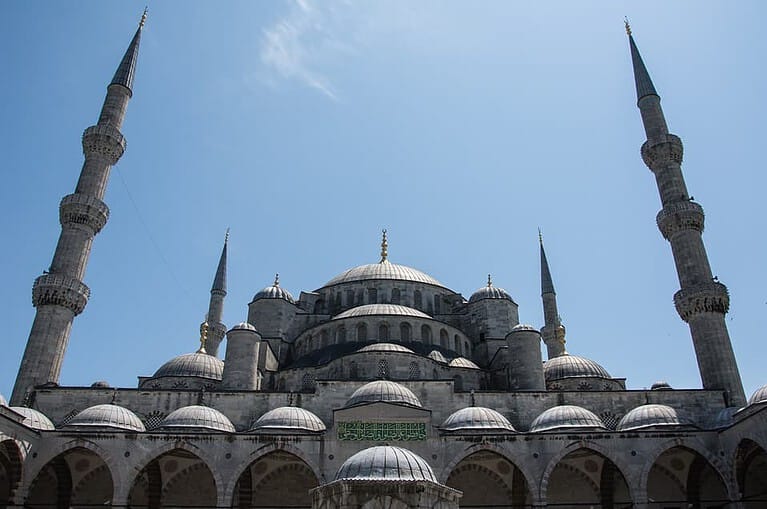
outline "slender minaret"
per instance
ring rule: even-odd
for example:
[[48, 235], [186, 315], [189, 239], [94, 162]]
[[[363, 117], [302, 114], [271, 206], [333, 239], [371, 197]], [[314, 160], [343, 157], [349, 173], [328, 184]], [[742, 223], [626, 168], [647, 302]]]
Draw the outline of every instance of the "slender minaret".
[[664, 238], [670, 242], [681, 289], [674, 296], [675, 306], [682, 320], [689, 324], [703, 386], [705, 389], [725, 391], [730, 406], [745, 405], [745, 396], [725, 320], [725, 315], [729, 308], [729, 295], [726, 287], [713, 276], [703, 241], [704, 215], [703, 208], [689, 197], [681, 169], [683, 147], [680, 138], [669, 133], [658, 95], [632, 36], [630, 26], [626, 22], [639, 108], [647, 138], [641, 149], [642, 158], [655, 176], [663, 207], [656, 217], [657, 224]]
[[541, 329], [541, 333], [543, 340], [546, 345], [548, 359], [560, 356], [566, 354], [565, 345], [565, 330], [558, 312], [556, 295], [542, 240], [542, 235], [539, 229], [540, 258], [541, 264], [541, 287], [545, 324]]
[[13, 405], [22, 405], [26, 396], [35, 386], [49, 382], [58, 382], [62, 363], [68, 343], [74, 317], [80, 314], [86, 306], [90, 291], [83, 281], [94, 237], [107, 224], [109, 209], [103, 200], [111, 168], [124, 153], [126, 142], [120, 130], [132, 91], [142, 30], [146, 19], [146, 9], [135, 34], [109, 86], [97, 124], [86, 129], [81, 137], [85, 159], [75, 191], [61, 200], [59, 211], [61, 232], [51, 266], [33, 283], [32, 298], [36, 313], [14, 388], [11, 401]]
[[227, 293], [226, 283], [227, 263], [227, 254], [229, 234], [229, 230], [227, 230], [224, 243], [216, 272], [210, 294], [209, 308], [206, 320], [200, 325], [201, 334], [206, 327], [207, 335], [206, 347], [207, 353], [213, 356], [217, 356], [219, 346], [223, 339], [226, 333], [226, 327], [222, 322], [224, 299]]

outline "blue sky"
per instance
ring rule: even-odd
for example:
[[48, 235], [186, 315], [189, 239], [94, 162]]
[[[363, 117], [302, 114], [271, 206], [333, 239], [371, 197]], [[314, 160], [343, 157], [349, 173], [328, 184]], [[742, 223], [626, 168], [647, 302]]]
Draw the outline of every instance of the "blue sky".
[[[230, 326], [246, 318], [247, 302], [278, 273], [292, 294], [315, 289], [348, 267], [377, 261], [381, 228], [388, 228], [391, 260], [429, 273], [466, 297], [483, 284], [488, 273], [520, 303], [520, 320], [541, 326], [537, 227], [542, 227], [571, 352], [596, 359], [635, 389], [663, 378], [676, 388], [701, 386], [688, 329], [675, 313], [671, 297], [678, 287], [670, 249], [653, 224], [660, 205], [653, 178], [638, 156], [644, 137], [636, 104], [623, 16], [630, 17], [637, 42], [662, 98], [670, 129], [685, 141], [684, 170], [690, 192], [708, 213], [704, 237], [715, 274], [730, 288], [732, 307], [727, 319], [747, 394], [767, 381], [764, 375], [765, 254], [763, 145], [765, 132], [763, 2], [688, 2], [302, 2], [150, 2], [133, 97], [123, 129], [129, 147], [113, 172], [106, 198], [111, 210], [110, 222], [95, 241], [86, 279], [93, 295], [85, 312], [76, 319], [61, 381], [64, 385], [87, 385], [102, 378], [117, 386], [135, 387], [137, 375], [149, 375], [169, 358], [195, 349], [225, 229], [231, 227], [229, 281], [224, 321]], [[30, 300], [32, 280], [49, 265], [58, 235], [57, 202], [73, 189], [83, 160], [79, 140], [82, 130], [95, 122], [105, 91], [145, 5], [138, 2], [29, 2], [5, 3], [6, 26], [0, 34], [2, 52], [0, 146], [4, 165], [0, 204], [6, 246], [0, 252], [4, 289], [0, 303], [7, 314], [0, 365], [0, 392], [9, 395], [34, 315]]]

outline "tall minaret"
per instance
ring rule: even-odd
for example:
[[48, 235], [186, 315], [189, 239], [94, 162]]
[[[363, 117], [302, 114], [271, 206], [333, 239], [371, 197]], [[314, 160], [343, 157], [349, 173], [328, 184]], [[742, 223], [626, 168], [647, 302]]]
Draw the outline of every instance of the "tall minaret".
[[62, 363], [69, 339], [73, 320], [86, 306], [90, 291], [83, 281], [94, 237], [107, 224], [109, 209], [103, 200], [111, 168], [123, 154], [126, 144], [120, 129], [123, 122], [128, 102], [131, 97], [141, 35], [146, 18], [146, 9], [135, 34], [109, 86], [97, 124], [86, 129], [81, 137], [85, 159], [75, 191], [62, 199], [59, 209], [61, 232], [52, 262], [48, 271], [36, 279], [33, 285], [32, 298], [36, 313], [14, 388], [11, 401], [14, 405], [22, 405], [26, 396], [35, 386], [49, 382], [58, 382]]
[[688, 195], [681, 168], [683, 148], [680, 138], [669, 133], [658, 95], [632, 36], [630, 27], [626, 21], [636, 86], [638, 103], [647, 138], [641, 149], [642, 158], [655, 176], [663, 208], [657, 215], [657, 224], [664, 238], [670, 242], [681, 288], [674, 296], [675, 306], [682, 320], [689, 324], [703, 386], [705, 389], [725, 391], [730, 406], [745, 405], [745, 395], [725, 321], [725, 315], [729, 308], [729, 295], [726, 287], [713, 276], [703, 241], [704, 215], [703, 208]]
[[566, 354], [565, 345], [565, 329], [562, 323], [558, 312], [556, 295], [542, 240], [542, 235], [539, 229], [540, 258], [541, 264], [541, 287], [545, 324], [541, 329], [541, 333], [543, 340], [547, 347], [547, 355], [549, 359]]
[[201, 334], [204, 328], [207, 328], [207, 336], [206, 349], [207, 353], [213, 356], [217, 356], [218, 349], [227, 331], [226, 327], [222, 322], [224, 299], [227, 293], [227, 254], [229, 234], [229, 230], [227, 230], [224, 243], [216, 272], [210, 294], [209, 310], [205, 320], [201, 325]]

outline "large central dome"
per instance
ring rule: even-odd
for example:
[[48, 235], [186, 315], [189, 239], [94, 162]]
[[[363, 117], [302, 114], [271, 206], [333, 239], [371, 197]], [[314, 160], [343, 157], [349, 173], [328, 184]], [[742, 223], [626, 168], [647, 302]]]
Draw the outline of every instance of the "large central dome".
[[350, 269], [340, 274], [333, 278], [324, 285], [326, 287], [344, 283], [359, 281], [380, 279], [409, 281], [416, 282], [443, 287], [442, 283], [430, 276], [416, 269], [402, 265], [392, 263], [387, 260], [384, 260], [378, 263], [362, 265]]

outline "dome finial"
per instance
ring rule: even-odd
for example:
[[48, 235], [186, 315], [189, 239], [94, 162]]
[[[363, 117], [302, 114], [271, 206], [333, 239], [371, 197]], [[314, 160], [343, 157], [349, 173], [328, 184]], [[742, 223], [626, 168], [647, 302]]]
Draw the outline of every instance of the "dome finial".
[[225, 244], [227, 244], [229, 239], [230, 233], [230, 229], [228, 226], [225, 233]]
[[627, 17], [624, 17], [624, 22], [626, 33], [629, 36], [633, 35], [632, 34], [631, 26]]
[[487, 279], [487, 288], [492, 287], [493, 283], [492, 282], [491, 274], [488, 274]]
[[147, 18], [148, 10], [148, 6], [145, 6], [145, 8], [141, 17], [139, 25], [139, 28], [143, 28], [145, 24]]
[[543, 245], [542, 232], [540, 227], [538, 227], [538, 231], [539, 243], [541, 246]]
[[381, 259], [380, 263], [384, 263], [384, 262], [388, 261], [388, 246], [387, 233], [387, 229], [384, 228], [382, 231], [381, 252]]
[[206, 354], [206, 348], [205, 350], [207, 340], [209, 325], [206, 319], [201, 326], [200, 344], [200, 348], [198, 349], [197, 353], [201, 353]]
[[279, 280], [279, 273], [276, 273], [273, 285], [274, 287], [278, 287], [280, 283]]

